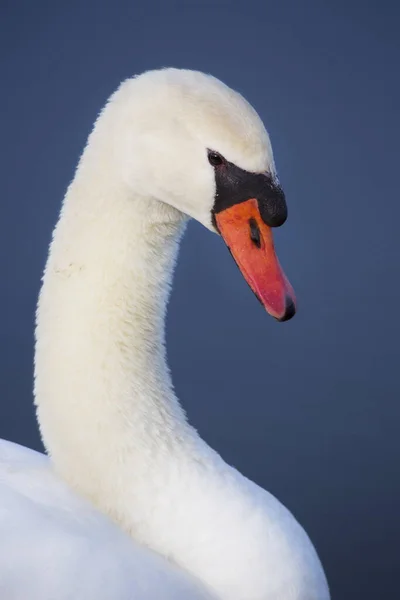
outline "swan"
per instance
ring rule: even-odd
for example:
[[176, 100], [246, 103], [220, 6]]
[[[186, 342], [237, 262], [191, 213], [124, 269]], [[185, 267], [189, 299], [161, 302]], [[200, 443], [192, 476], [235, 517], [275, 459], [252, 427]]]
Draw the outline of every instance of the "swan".
[[267, 311], [278, 320], [288, 320], [295, 312], [294, 293], [275, 256], [271, 228], [283, 224], [287, 215], [285, 198], [277, 178], [269, 137], [257, 113], [242, 96], [215, 78], [200, 72], [170, 68], [150, 71], [124, 81], [108, 101], [96, 121], [64, 199], [51, 242], [38, 302], [36, 323], [34, 395], [38, 421], [47, 456], [5, 440], [0, 442], [0, 598], [7, 600], [307, 600], [329, 600], [328, 584], [318, 556], [304, 529], [279, 501], [223, 461], [203, 440], [187, 420], [173, 389], [164, 351], [164, 319], [179, 242], [188, 219], [193, 218], [223, 238], [247, 282]]

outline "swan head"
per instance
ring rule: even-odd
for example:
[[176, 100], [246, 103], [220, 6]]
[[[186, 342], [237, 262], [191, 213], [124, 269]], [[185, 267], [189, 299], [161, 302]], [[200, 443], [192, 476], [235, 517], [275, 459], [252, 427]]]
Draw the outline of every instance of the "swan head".
[[112, 144], [113, 162], [120, 178], [137, 194], [166, 203], [221, 235], [247, 282], [266, 310], [279, 321], [290, 319], [295, 313], [295, 295], [280, 266], [274, 250], [272, 228], [282, 225], [286, 221], [287, 211], [285, 197], [277, 178], [269, 136], [258, 114], [242, 96], [212, 76], [200, 72], [170, 68], [148, 72], [123, 82], [106, 106], [94, 130], [108, 128], [108, 135], [102, 137]]

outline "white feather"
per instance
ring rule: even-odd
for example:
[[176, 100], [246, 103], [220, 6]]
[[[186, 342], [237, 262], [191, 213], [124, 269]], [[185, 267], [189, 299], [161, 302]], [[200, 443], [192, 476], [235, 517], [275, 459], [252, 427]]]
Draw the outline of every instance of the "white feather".
[[214, 78], [201, 73], [169, 69], [151, 72], [124, 82], [105, 107], [95, 125], [63, 203], [60, 219], [55, 229], [38, 304], [35, 363], [35, 399], [42, 438], [52, 460], [4, 441], [0, 447], [0, 597], [9, 600], [83, 599], [144, 600], [163, 598], [216, 598], [220, 600], [328, 600], [329, 593], [322, 567], [309, 538], [291, 514], [273, 497], [226, 464], [191, 428], [175, 395], [165, 358], [164, 319], [179, 242], [188, 215], [212, 230], [211, 213], [215, 190], [213, 171], [207, 161], [206, 148], [217, 150], [241, 167], [256, 172], [275, 172], [270, 142], [263, 125], [253, 108], [239, 95]]

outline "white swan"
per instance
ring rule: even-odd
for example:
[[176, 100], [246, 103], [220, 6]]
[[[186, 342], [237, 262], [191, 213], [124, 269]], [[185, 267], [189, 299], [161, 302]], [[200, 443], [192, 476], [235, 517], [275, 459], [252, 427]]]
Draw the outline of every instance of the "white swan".
[[310, 540], [295, 519], [276, 499], [227, 465], [199, 436], [187, 422], [172, 387], [164, 350], [164, 316], [177, 250], [187, 216], [193, 217], [214, 232], [218, 228], [252, 289], [270, 313], [282, 320], [294, 313], [293, 293], [275, 258], [269, 225], [279, 225], [286, 219], [286, 205], [277, 181], [269, 138], [256, 112], [242, 97], [211, 76], [186, 70], [164, 69], [126, 80], [112, 97], [97, 120], [65, 198], [52, 241], [37, 311], [35, 370], [35, 399], [41, 433], [50, 458], [6, 441], [0, 442], [0, 598], [6, 600], [201, 600], [327, 600], [330, 595], [323, 570]]

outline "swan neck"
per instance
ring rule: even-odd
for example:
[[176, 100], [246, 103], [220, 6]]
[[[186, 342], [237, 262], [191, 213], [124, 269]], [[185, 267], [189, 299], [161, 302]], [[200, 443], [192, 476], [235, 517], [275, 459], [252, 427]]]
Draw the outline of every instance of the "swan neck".
[[44, 444], [58, 470], [71, 484], [93, 497], [94, 492], [91, 488], [106, 485], [107, 474], [118, 473], [115, 465], [106, 472], [103, 462], [120, 461], [122, 456], [135, 468], [147, 468], [148, 464], [192, 434], [182, 410], [174, 394], [166, 360], [165, 343], [165, 315], [176, 258], [186, 219], [179, 211], [151, 199], [135, 196], [122, 186], [108, 185], [101, 177], [88, 182], [79, 170], [67, 193], [59, 220], [54, 231], [37, 310], [35, 361], [35, 400], [40, 428]]

